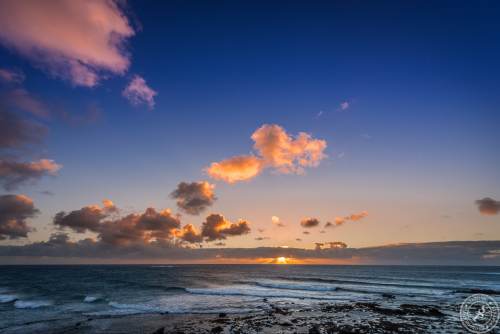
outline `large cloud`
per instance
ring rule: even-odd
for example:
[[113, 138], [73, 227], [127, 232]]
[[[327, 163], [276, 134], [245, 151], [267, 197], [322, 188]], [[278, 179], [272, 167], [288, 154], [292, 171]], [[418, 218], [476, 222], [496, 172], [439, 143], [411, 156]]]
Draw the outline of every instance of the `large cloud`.
[[141, 243], [148, 243], [154, 240], [166, 240], [173, 237], [177, 229], [181, 226], [180, 219], [169, 210], [158, 211], [153, 208], [148, 208], [141, 214], [132, 213], [124, 217], [116, 217], [116, 213], [119, 211], [112, 201], [105, 199], [101, 208], [99, 205], [90, 205], [68, 213], [60, 212], [56, 214], [53, 221], [54, 225], [62, 229], [68, 228], [79, 233], [84, 233], [88, 231], [97, 233], [98, 239], [103, 243], [115, 245], [127, 245]]
[[201, 235], [206, 238], [207, 241], [222, 240], [229, 236], [235, 236], [247, 234], [250, 232], [249, 222], [241, 220], [236, 223], [232, 223], [224, 218], [226, 217], [219, 214], [212, 214], [207, 216], [205, 220], [202, 225], [202, 231]]
[[62, 166], [49, 159], [42, 159], [32, 162], [21, 162], [10, 160], [0, 160], [0, 185], [7, 190], [11, 190], [16, 188], [22, 184], [34, 182], [47, 175], [55, 175]]
[[27, 237], [27, 233], [31, 231], [31, 228], [27, 225], [26, 220], [35, 216], [39, 212], [34, 206], [33, 202], [29, 197], [22, 195], [0, 195], [0, 240], [8, 238], [13, 239], [24, 237]]
[[304, 167], [313, 167], [318, 165], [323, 158], [325, 158], [324, 150], [327, 145], [325, 140], [313, 139], [308, 133], [300, 132], [295, 139], [285, 131], [284, 128], [278, 125], [271, 125], [265, 124], [255, 131], [251, 137], [254, 142], [254, 148], [262, 158], [266, 166], [270, 166], [283, 173], [302, 173]]
[[177, 200], [176, 203], [179, 208], [186, 213], [193, 215], [198, 215], [209, 207], [215, 202], [216, 198], [214, 191], [214, 185], [204, 181], [192, 182], [191, 183], [183, 182], [179, 183], [176, 189], [171, 193], [171, 197]]
[[233, 223], [227, 220], [221, 214], [211, 214], [205, 218], [200, 233], [194, 225], [188, 224], [182, 227], [180, 217], [172, 213], [169, 209], [158, 211], [153, 208], [147, 208], [142, 214], [134, 213], [121, 217], [114, 203], [109, 200], [104, 200], [102, 206], [90, 205], [68, 213], [60, 212], [55, 215], [53, 224], [61, 229], [70, 229], [78, 233], [95, 232], [100, 243], [116, 246], [124, 246], [148, 244], [155, 242], [164, 242], [175, 243], [175, 237], [180, 244], [200, 243], [204, 241], [224, 240], [228, 237], [246, 234], [250, 232], [249, 223], [243, 220]]
[[101, 222], [107, 215], [105, 210], [96, 205], [90, 205], [77, 210], [66, 213], [63, 211], [57, 213], [54, 218], [53, 222], [57, 227], [62, 228], [69, 228], [73, 230], [78, 233], [85, 233], [87, 230], [95, 232], [99, 231]]
[[122, 94], [132, 105], [136, 105], [147, 104], [151, 110], [153, 109], [155, 104], [154, 98], [157, 94], [157, 92], [147, 85], [145, 79], [140, 76], [135, 75], [123, 91]]
[[488, 197], [475, 201], [478, 207], [480, 213], [484, 215], [497, 215], [500, 211], [500, 202]]
[[23, 119], [16, 114], [8, 111], [0, 105], [0, 149], [17, 149], [27, 145], [35, 144], [43, 140], [47, 132], [46, 127], [32, 121]]
[[9, 48], [15, 50], [52, 75], [69, 80], [75, 85], [88, 86], [95, 86], [101, 77], [102, 72], [116, 74], [123, 74], [128, 68], [130, 63], [128, 54], [124, 50], [124, 43], [126, 39], [134, 35], [134, 31], [124, 13], [116, 2], [111, 0], [106, 1], [92, 0], [84, 1], [62, 0], [47, 1], [29, 0], [2, 0], [0, 4], [0, 42]]
[[327, 145], [325, 140], [313, 139], [308, 133], [300, 132], [295, 138], [287, 133], [284, 128], [278, 125], [274, 125], [264, 124], [252, 134], [251, 138], [254, 142], [254, 149], [257, 155], [248, 155], [238, 156], [221, 161], [212, 163], [207, 169], [208, 174], [215, 179], [219, 179], [231, 183], [252, 179], [259, 174], [265, 168], [271, 168], [280, 173], [291, 173], [302, 174], [305, 167], [314, 167], [319, 165], [320, 161], [326, 157], [324, 151]]

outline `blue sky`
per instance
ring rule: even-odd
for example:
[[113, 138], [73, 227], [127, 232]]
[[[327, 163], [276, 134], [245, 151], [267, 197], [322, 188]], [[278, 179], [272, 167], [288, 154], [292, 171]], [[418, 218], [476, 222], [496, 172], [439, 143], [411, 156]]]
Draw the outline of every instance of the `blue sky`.
[[[30, 240], [44, 240], [54, 229], [50, 221], [59, 210], [70, 211], [109, 198], [125, 211], [143, 210], [149, 206], [175, 209], [175, 201], [168, 196], [179, 182], [207, 180], [216, 184], [217, 203], [208, 211], [219, 212], [232, 220], [245, 217], [254, 227], [250, 236], [227, 240], [227, 246], [286, 245], [311, 247], [313, 242], [334, 238], [359, 247], [400, 242], [499, 239], [498, 215], [480, 216], [473, 201], [485, 197], [500, 198], [499, 162], [500, 124], [499, 104], [500, 52], [499, 5], [490, 1], [468, 2], [442, 1], [430, 3], [387, 1], [382, 3], [305, 1], [186, 1], [148, 2], [130, 1], [124, 12], [137, 34], [126, 39], [125, 52], [130, 58], [130, 66], [124, 74], [107, 73], [94, 87], [83, 87], [54, 76], [41, 65], [4, 43], [0, 49], [0, 67], [24, 72], [23, 88], [47, 105], [53, 116], [38, 120], [50, 129], [46, 140], [39, 150], [22, 154], [24, 159], [47, 157], [63, 165], [57, 176], [19, 187], [17, 192], [30, 196], [42, 213], [33, 220], [38, 230], [30, 234]], [[327, 142], [326, 157], [316, 168], [307, 168], [304, 175], [283, 175], [267, 170], [254, 179], [231, 185], [210, 178], [204, 170], [210, 163], [252, 152], [251, 134], [263, 124], [279, 124], [292, 136], [304, 131]], [[364, 210], [370, 215], [358, 224], [346, 224], [331, 233], [303, 235], [299, 222], [303, 217], [316, 216], [323, 222]], [[144, 105], [131, 106], [121, 92], [134, 75], [140, 75], [157, 94], [153, 110]], [[82, 115], [91, 108], [99, 109], [100, 117], [84, 124], [69, 124], [56, 114], [61, 110], [71, 115]], [[287, 225], [285, 234], [271, 224], [271, 215], [279, 216]], [[204, 217], [185, 216], [183, 221], [199, 226]], [[256, 243], [257, 228], [262, 228], [270, 239]], [[44, 190], [52, 191], [54, 196], [39, 194]], [[2, 89], [6, 93], [12, 86], [4, 85]], [[342, 102], [350, 104], [342, 111]], [[26, 240], [7, 241], [21, 244]]]

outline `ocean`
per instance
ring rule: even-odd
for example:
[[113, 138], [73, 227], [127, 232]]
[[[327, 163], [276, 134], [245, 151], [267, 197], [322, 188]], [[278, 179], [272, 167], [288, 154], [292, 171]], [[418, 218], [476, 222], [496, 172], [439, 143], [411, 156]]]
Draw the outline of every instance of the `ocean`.
[[210, 313], [253, 313], [268, 310], [270, 301], [273, 305], [288, 304], [298, 309], [321, 303], [376, 302], [382, 304], [399, 303], [445, 305], [459, 305], [468, 296], [474, 293], [486, 293], [500, 302], [500, 267], [397, 266], [333, 266], [291, 265], [83, 265], [79, 266], [0, 266], [0, 332], [13, 326], [17, 327], [36, 322], [46, 322], [79, 316], [120, 316], [155, 313], [203, 314]]

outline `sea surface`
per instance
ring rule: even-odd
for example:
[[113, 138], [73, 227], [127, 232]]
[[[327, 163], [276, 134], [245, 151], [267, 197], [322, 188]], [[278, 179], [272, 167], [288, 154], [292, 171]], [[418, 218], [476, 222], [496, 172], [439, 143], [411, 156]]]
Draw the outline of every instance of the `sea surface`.
[[313, 306], [318, 303], [349, 303], [361, 301], [377, 302], [383, 304], [400, 303], [446, 305], [458, 305], [471, 293], [487, 293], [500, 302], [500, 267], [395, 266], [326, 266], [274, 265], [165, 265], [97, 266], [86, 265], [82, 266], [0, 266], [0, 332], [10, 327], [82, 316], [115, 316], [148, 313], [244, 313], [268, 310], [270, 303], [292, 305], [297, 308]]

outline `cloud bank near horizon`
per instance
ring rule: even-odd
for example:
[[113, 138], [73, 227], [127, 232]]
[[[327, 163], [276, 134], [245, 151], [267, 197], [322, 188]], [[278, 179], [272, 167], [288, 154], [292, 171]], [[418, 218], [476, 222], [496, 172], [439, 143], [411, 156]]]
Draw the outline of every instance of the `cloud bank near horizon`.
[[0, 263], [100, 263], [144, 263], [161, 261], [175, 263], [230, 263], [247, 262], [266, 263], [265, 259], [274, 259], [278, 257], [284, 257], [303, 261], [298, 263], [319, 263], [419, 265], [500, 265], [500, 241], [460, 241], [401, 244], [361, 248], [348, 248], [341, 242], [332, 242], [329, 248], [317, 247], [313, 249], [270, 247], [244, 248], [191, 248], [179, 247], [171, 242], [165, 241], [159, 241], [148, 244], [120, 246], [107, 244], [89, 239], [81, 240], [76, 242], [70, 241], [67, 234], [53, 234], [48, 241], [19, 246], [0, 246]]

